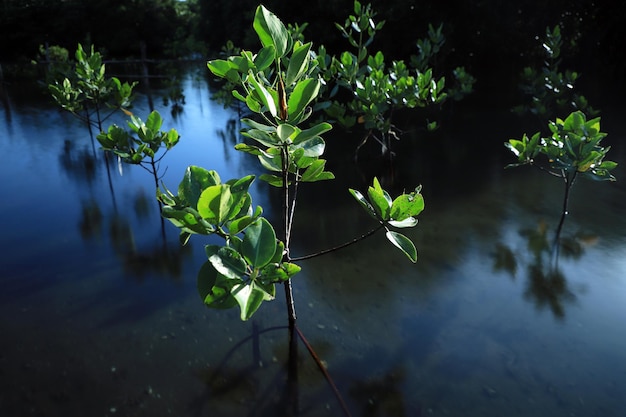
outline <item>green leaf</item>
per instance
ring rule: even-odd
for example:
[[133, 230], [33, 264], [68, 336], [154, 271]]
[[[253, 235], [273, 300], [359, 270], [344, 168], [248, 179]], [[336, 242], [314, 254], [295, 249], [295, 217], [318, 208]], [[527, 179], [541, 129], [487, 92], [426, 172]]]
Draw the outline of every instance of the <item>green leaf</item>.
[[405, 254], [413, 263], [417, 262], [417, 251], [412, 241], [404, 235], [391, 230], [387, 230], [386, 235], [389, 241], [405, 253]]
[[240, 316], [241, 320], [246, 321], [255, 313], [266, 298], [266, 292], [258, 288], [253, 284], [248, 285], [244, 284], [240, 284], [233, 287], [232, 294], [239, 305], [241, 311]]
[[275, 232], [272, 226], [266, 219], [261, 217], [247, 228], [241, 247], [242, 253], [247, 262], [254, 268], [261, 268], [269, 263], [275, 254], [277, 246]]
[[320, 80], [310, 78], [299, 81], [290, 95], [288, 99], [288, 119], [291, 120], [299, 116], [308, 104], [317, 97], [321, 84]]
[[376, 177], [375, 177], [373, 182], [373, 186], [368, 187], [368, 192], [369, 200], [372, 205], [381, 219], [386, 221], [390, 219], [390, 212], [392, 203], [391, 199], [387, 193], [383, 190], [378, 181]]
[[255, 140], [265, 146], [270, 147], [280, 145], [280, 142], [277, 140], [276, 135], [272, 135], [268, 132], [264, 130], [254, 129], [250, 129], [242, 133], [245, 136]]
[[293, 139], [293, 143], [296, 144], [320, 135], [332, 129], [332, 125], [328, 123], [324, 122], [316, 125], [308, 129], [303, 130], [298, 133]]
[[230, 293], [232, 283], [225, 282], [209, 261], [208, 261], [203, 264], [198, 273], [197, 278], [197, 288], [199, 293], [205, 304], [211, 308], [226, 309], [234, 307], [238, 303]]
[[182, 209], [175, 209], [169, 206], [164, 206], [162, 210], [162, 216], [170, 221], [170, 222], [183, 231], [188, 233], [201, 234], [207, 235], [215, 232], [215, 228], [211, 224], [204, 220], [196, 210], [190, 207], [185, 207]]
[[308, 67], [309, 61], [309, 53], [311, 48], [311, 44], [310, 42], [303, 45], [294, 48], [293, 52], [290, 58], [286, 76], [286, 86], [290, 86], [298, 80], [306, 71]]
[[306, 182], [317, 182], [315, 181], [334, 179], [334, 175], [330, 172], [324, 171], [326, 160], [317, 159], [307, 167], [303, 174], [302, 173], [301, 181]]
[[325, 143], [323, 139], [319, 136], [315, 136], [315, 137], [308, 139], [293, 146], [293, 149], [303, 149], [304, 152], [303, 157], [317, 157], [321, 156], [324, 152], [325, 148]]
[[201, 194], [199, 199], [197, 208], [200, 215], [210, 223], [216, 225], [220, 224], [227, 220], [227, 216], [231, 209], [233, 202], [233, 198], [228, 185], [222, 184], [206, 188]]
[[246, 273], [246, 264], [240, 253], [230, 247], [220, 247], [216, 253], [209, 255], [208, 259], [216, 270], [221, 274], [228, 278], [235, 279], [239, 279]]
[[268, 174], [263, 174], [259, 176], [259, 179], [275, 187], [282, 187], [283, 182], [283, 178], [279, 176]]
[[402, 194], [395, 199], [392, 204], [390, 214], [391, 219], [400, 222], [410, 217], [416, 216], [424, 210], [424, 200], [421, 194], [412, 193], [410, 194]]
[[200, 195], [205, 188], [219, 184], [220, 184], [221, 179], [216, 171], [209, 171], [203, 168], [195, 166], [189, 166], [186, 170], [183, 179], [179, 185], [178, 190], [178, 194], [182, 202], [187, 205], [193, 207], [197, 207], [197, 203]]
[[279, 58], [285, 55], [288, 49], [290, 36], [286, 28], [276, 15], [261, 5], [257, 7], [254, 20], [253, 26], [261, 42], [264, 47], [273, 46], [276, 51], [276, 58]]
[[247, 79], [254, 89], [260, 98], [261, 102], [274, 118], [277, 116], [277, 112], [276, 103], [273, 97], [263, 84], [260, 83], [256, 78], [254, 74], [250, 71]]
[[418, 224], [418, 220], [413, 217], [409, 217], [401, 221], [389, 220], [387, 223], [392, 226], [398, 228], [407, 228], [416, 226]]
[[268, 45], [260, 50], [254, 59], [254, 64], [258, 72], [264, 71], [266, 69], [274, 62], [276, 51], [273, 45]]
[[369, 215], [376, 219], [378, 219], [375, 209], [363, 195], [360, 191], [352, 189], [349, 189], [350, 194], [353, 196], [366, 211]]

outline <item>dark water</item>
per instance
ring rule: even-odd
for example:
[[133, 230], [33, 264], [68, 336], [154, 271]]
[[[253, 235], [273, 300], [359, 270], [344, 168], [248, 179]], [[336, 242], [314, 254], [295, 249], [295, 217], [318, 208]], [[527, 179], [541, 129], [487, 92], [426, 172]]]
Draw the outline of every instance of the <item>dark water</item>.
[[[549, 237], [558, 220], [563, 186], [557, 180], [531, 170], [502, 170], [511, 161], [500, 143], [525, 131], [508, 123], [507, 113], [474, 109], [458, 115], [438, 136], [419, 141], [409, 132], [400, 144], [394, 170], [369, 160], [354, 166], [345, 141], [353, 140], [338, 130], [328, 137], [329, 165], [339, 179], [303, 189], [296, 220], [293, 251], [299, 256], [349, 240], [373, 226], [347, 192], [347, 187], [364, 189], [374, 173], [396, 191], [423, 183], [426, 206], [417, 228], [409, 232], [419, 250], [419, 263], [413, 266], [381, 234], [336, 253], [302, 262], [303, 272], [293, 281], [300, 327], [323, 360], [355, 416], [623, 416], [626, 412], [626, 189], [622, 183], [576, 183], [564, 234], [578, 238], [559, 258], [559, 275], [548, 275], [549, 255], [533, 252], [533, 243], [546, 229]], [[275, 302], [266, 304], [250, 322], [241, 323], [238, 312], [206, 310], [196, 292], [195, 275], [204, 258], [201, 238], [181, 249], [175, 227], [160, 222], [151, 175], [137, 167], [108, 165], [79, 122], [32, 95], [25, 86], [9, 85], [0, 120], [0, 250], [0, 330], [0, 416], [285, 416], [287, 343], [286, 314], [281, 289]], [[186, 106], [176, 118], [156, 99], [167, 128], [174, 127], [183, 135], [180, 143], [163, 161], [164, 182], [174, 190], [188, 164], [217, 170], [224, 179], [261, 172], [252, 157], [234, 151], [237, 114], [211, 101], [206, 83], [191, 76], [185, 81]], [[297, 401], [301, 416], [342, 416], [337, 400], [305, 350], [300, 346]], [[609, 158], [621, 163], [615, 175], [623, 180], [625, 128], [616, 108], [603, 111], [603, 130], [609, 133], [606, 144], [614, 145]], [[274, 191], [257, 183], [251, 193], [270, 217], [278, 215], [279, 204]], [[134, 111], [144, 119], [148, 112], [147, 97], [140, 96]]]

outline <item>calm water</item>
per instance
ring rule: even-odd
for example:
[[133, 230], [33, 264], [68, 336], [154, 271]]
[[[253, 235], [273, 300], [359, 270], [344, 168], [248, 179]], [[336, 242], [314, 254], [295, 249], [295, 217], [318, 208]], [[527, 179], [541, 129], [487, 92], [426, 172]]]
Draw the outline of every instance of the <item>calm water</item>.
[[[412, 265], [380, 235], [325, 257], [302, 262], [303, 272], [293, 280], [300, 326], [325, 363], [354, 416], [626, 416], [626, 244], [625, 129], [617, 108], [603, 111], [603, 130], [609, 133], [605, 143], [614, 146], [608, 158], [620, 162], [617, 183], [593, 183], [582, 180], [576, 184], [564, 235], [577, 237], [577, 244], [561, 254], [558, 274], [548, 275], [549, 255], [532, 249], [544, 230], [550, 234], [558, 220], [562, 190], [559, 181], [531, 170], [502, 170], [511, 159], [500, 143], [526, 130], [497, 120], [516, 120], [506, 113], [477, 111], [457, 115], [436, 137], [418, 140], [409, 133], [404, 138], [393, 170], [371, 161], [353, 164], [346, 142], [355, 141], [339, 130], [328, 136], [329, 165], [339, 179], [302, 190], [296, 221], [293, 252], [301, 256], [351, 239], [373, 226], [347, 192], [347, 187], [364, 189], [375, 173], [397, 192], [423, 183], [426, 206], [418, 227], [410, 232], [419, 250], [419, 264]], [[283, 416], [287, 352], [286, 314], [281, 289], [277, 301], [265, 305], [250, 322], [241, 323], [237, 311], [216, 311], [205, 308], [196, 292], [195, 275], [204, 258], [201, 238], [181, 249], [175, 227], [160, 222], [151, 175], [139, 167], [108, 165], [78, 121], [28, 92], [26, 86], [10, 85], [0, 115], [0, 227], [0, 330], [0, 416]], [[167, 128], [174, 127], [183, 135], [180, 144], [163, 160], [164, 182], [175, 190], [187, 164], [218, 170], [223, 179], [261, 172], [253, 158], [235, 151], [237, 114], [211, 101], [207, 84], [190, 75], [185, 82], [186, 106], [177, 118], [155, 98]], [[305, 350], [300, 346], [298, 405], [302, 416], [342, 416], [338, 402]], [[259, 183], [252, 190], [254, 200], [272, 217], [280, 210], [274, 191]], [[147, 96], [139, 96], [134, 112], [144, 119], [148, 113]]]

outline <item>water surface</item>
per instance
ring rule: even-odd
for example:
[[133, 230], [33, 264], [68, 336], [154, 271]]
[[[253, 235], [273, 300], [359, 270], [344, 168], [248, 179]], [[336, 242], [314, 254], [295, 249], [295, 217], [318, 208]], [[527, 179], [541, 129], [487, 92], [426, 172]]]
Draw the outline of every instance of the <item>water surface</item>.
[[[561, 253], [557, 273], [552, 273], [550, 254], [536, 250], [538, 241], [551, 235], [558, 220], [563, 185], [538, 171], [502, 169], [511, 159], [500, 143], [527, 130], [505, 111], [474, 109], [456, 114], [439, 134], [424, 138], [409, 132], [400, 143], [393, 167], [365, 158], [357, 165], [349, 152], [355, 139], [337, 129], [328, 136], [329, 168], [337, 174], [337, 181], [303, 187], [295, 224], [293, 250], [296, 257], [347, 241], [375, 226], [346, 191], [348, 187], [364, 189], [375, 174], [395, 193], [422, 183], [427, 206], [416, 229], [409, 232], [419, 250], [419, 262], [414, 265], [387, 242], [382, 233], [341, 251], [302, 262], [303, 270], [294, 280], [299, 325], [324, 362], [355, 416], [622, 416], [626, 405], [626, 339], [623, 328], [626, 306], [626, 191], [622, 183], [597, 183], [581, 180], [575, 186], [564, 234], [577, 243]], [[152, 177], [140, 168], [107, 163], [82, 124], [20, 85], [9, 86], [0, 121], [1, 192], [0, 328], [3, 334], [0, 355], [0, 414], [8, 416], [272, 416], [285, 414], [287, 335], [282, 289], [275, 302], [265, 304], [250, 322], [240, 323], [238, 312], [205, 309], [196, 292], [195, 274], [204, 261], [203, 244], [218, 240], [194, 238], [189, 246], [180, 248], [176, 228], [160, 221]], [[164, 183], [175, 191], [187, 164], [218, 170], [223, 180], [261, 171], [252, 157], [232, 150], [239, 138], [236, 112], [213, 102], [206, 81], [191, 74], [185, 79], [185, 110], [175, 118], [159, 100], [154, 100], [168, 127], [179, 130], [183, 139], [163, 160]], [[298, 405], [301, 416], [341, 416], [339, 404], [302, 345], [300, 348]], [[624, 179], [624, 127], [617, 108], [602, 113], [611, 158], [621, 163], [615, 175]], [[278, 218], [280, 207], [275, 191], [255, 182], [253, 197], [270, 218]], [[149, 111], [145, 93], [132, 111], [145, 119]], [[496, 121], [485, 129], [485, 119]]]

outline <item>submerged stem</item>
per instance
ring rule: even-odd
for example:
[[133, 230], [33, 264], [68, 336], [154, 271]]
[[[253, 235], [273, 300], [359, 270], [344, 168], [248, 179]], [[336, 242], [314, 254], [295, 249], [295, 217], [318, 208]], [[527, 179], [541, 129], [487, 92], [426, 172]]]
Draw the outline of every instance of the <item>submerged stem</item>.
[[572, 187], [575, 181], [578, 171], [574, 171], [574, 172], [570, 179], [569, 173], [563, 171], [562, 176], [564, 180], [565, 188], [562, 210], [560, 220], [558, 226], [556, 230], [554, 241], [554, 251], [558, 260], [559, 244], [560, 236], [566, 217], [568, 213], [568, 208], [570, 193]]

